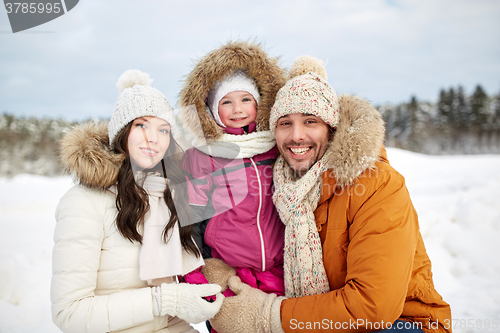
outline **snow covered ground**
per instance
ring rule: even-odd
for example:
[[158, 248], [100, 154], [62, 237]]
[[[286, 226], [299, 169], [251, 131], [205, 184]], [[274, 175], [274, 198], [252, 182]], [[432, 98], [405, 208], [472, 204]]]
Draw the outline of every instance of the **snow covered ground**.
[[[389, 159], [394, 167], [405, 176], [412, 199], [420, 218], [420, 227], [432, 263], [436, 288], [451, 305], [454, 319], [454, 332], [500, 332], [500, 155], [452, 156], [429, 156], [388, 148]], [[31, 332], [41, 333], [60, 332], [51, 320], [49, 294], [51, 271], [52, 236], [55, 223], [54, 212], [59, 199], [73, 184], [68, 177], [52, 178], [29, 175], [20, 175], [10, 179], [0, 179], [0, 332], [10, 333]], [[196, 325], [198, 329], [203, 330], [203, 325]]]

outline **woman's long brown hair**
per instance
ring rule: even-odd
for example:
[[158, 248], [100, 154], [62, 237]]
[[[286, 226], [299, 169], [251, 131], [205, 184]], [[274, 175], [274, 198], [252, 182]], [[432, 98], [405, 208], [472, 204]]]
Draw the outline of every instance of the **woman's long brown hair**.
[[[126, 157], [120, 170], [118, 176], [116, 204], [118, 211], [116, 222], [117, 227], [122, 236], [132, 241], [136, 241], [142, 243], [142, 237], [138, 230], [138, 224], [144, 222], [144, 218], [149, 209], [149, 204], [148, 195], [142, 187], [137, 185], [133, 172], [130, 156], [128, 149], [128, 137], [133, 122], [130, 122], [125, 128], [118, 133], [113, 143], [115, 153], [121, 153]], [[192, 223], [181, 227], [179, 220], [188, 222], [193, 220], [192, 212], [188, 204], [187, 188], [183, 170], [181, 166], [183, 151], [174, 139], [170, 130], [170, 144], [161, 162], [156, 166], [146, 172], [160, 172], [164, 177], [169, 179], [169, 185], [175, 185], [176, 206], [174, 203], [169, 186], [165, 189], [164, 196], [165, 202], [170, 211], [170, 218], [163, 231], [163, 237], [166, 244], [168, 241], [167, 236], [169, 231], [177, 223], [179, 222], [181, 243], [185, 250], [194, 254], [199, 257], [199, 251], [192, 238]]]

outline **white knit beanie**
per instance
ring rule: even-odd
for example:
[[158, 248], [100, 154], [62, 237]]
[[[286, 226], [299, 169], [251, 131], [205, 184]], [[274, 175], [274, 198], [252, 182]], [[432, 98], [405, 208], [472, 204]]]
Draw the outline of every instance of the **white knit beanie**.
[[152, 116], [160, 118], [166, 121], [170, 124], [173, 136], [176, 130], [175, 115], [174, 110], [161, 92], [150, 86], [152, 79], [150, 79], [148, 74], [137, 70], [128, 70], [121, 75], [117, 83], [120, 94], [115, 104], [112, 116], [108, 125], [108, 130], [109, 140], [111, 145], [117, 134], [130, 122], [139, 117], [148, 116]]
[[326, 71], [321, 60], [308, 56], [301, 56], [295, 60], [293, 65], [289, 69], [289, 79], [283, 87], [278, 91], [275, 102], [272, 108], [270, 116], [270, 130], [275, 134], [278, 119], [289, 114], [302, 113], [311, 114], [320, 118], [332, 128], [336, 128], [339, 120], [339, 103], [337, 95], [327, 81]]
[[219, 115], [218, 108], [219, 101], [227, 94], [236, 91], [246, 91], [252, 95], [258, 104], [260, 96], [257, 86], [254, 80], [246, 75], [242, 70], [238, 70], [232, 75], [226, 77], [221, 81], [216, 81], [213, 89], [209, 92], [207, 100], [213, 118], [220, 127], [227, 127], [222, 122]]

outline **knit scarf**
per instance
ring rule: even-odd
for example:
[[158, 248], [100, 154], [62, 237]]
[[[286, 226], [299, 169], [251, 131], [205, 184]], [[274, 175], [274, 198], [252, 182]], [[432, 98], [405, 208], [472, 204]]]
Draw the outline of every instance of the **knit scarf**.
[[275, 146], [275, 141], [274, 137], [270, 131], [256, 131], [251, 133], [242, 135], [224, 134], [221, 137], [218, 141], [205, 143], [198, 140], [193, 144], [197, 149], [210, 156], [215, 157], [219, 157], [232, 159], [249, 158], [268, 151]]
[[297, 297], [320, 294], [330, 291], [328, 278], [324, 266], [322, 248], [315, 220], [314, 212], [318, 204], [321, 193], [321, 177], [324, 172], [329, 169], [329, 152], [326, 152], [321, 159], [314, 164], [305, 175], [296, 180], [293, 172], [281, 155], [274, 165], [273, 178], [276, 190], [273, 196], [273, 201], [285, 226], [285, 250], [284, 254], [285, 288], [287, 297]]
[[178, 275], [184, 275], [205, 264], [203, 259], [187, 252], [182, 246], [180, 238], [178, 222], [168, 232], [167, 237], [168, 241], [166, 244], [162, 236], [163, 230], [170, 217], [170, 211], [165, 202], [164, 195], [168, 180], [162, 177], [154, 176], [148, 176], [144, 182], [143, 187], [148, 194], [150, 210], [145, 214], [142, 240], [142, 244], [140, 252], [140, 276], [141, 280], [149, 281], [156, 279], [167, 277], [174, 277]]

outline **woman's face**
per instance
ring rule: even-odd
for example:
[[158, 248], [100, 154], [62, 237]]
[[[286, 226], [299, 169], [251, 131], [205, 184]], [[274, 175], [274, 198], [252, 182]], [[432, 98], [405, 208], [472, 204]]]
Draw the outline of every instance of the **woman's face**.
[[171, 128], [168, 122], [160, 118], [149, 116], [136, 118], [133, 122], [128, 137], [128, 151], [133, 162], [140, 168], [145, 169], [149, 169], [157, 165], [163, 158], [170, 144], [170, 132]]

